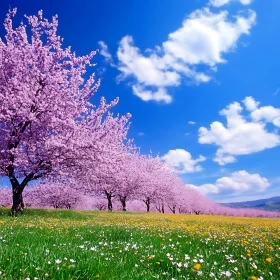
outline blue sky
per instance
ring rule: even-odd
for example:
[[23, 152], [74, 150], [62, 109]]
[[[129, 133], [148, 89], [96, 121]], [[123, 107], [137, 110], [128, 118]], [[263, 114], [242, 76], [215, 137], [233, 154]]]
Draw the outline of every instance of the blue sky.
[[[102, 0], [60, 1], [48, 0], [38, 1], [2, 0], [0, 4], [0, 19], [2, 23], [9, 7], [18, 7], [18, 12], [15, 22], [21, 21], [24, 14], [34, 14], [42, 9], [46, 18], [59, 14], [59, 33], [64, 39], [64, 46], [70, 46], [79, 54], [85, 54], [95, 49], [101, 50], [95, 59], [96, 64], [95, 73], [103, 79], [101, 88], [93, 100], [94, 103], [103, 95], [109, 101], [119, 95], [120, 101], [113, 111], [117, 113], [124, 114], [128, 112], [132, 113], [132, 121], [129, 137], [134, 138], [143, 153], [159, 153], [166, 162], [179, 170], [181, 178], [187, 183], [198, 189], [211, 199], [223, 202], [249, 200], [280, 195], [279, 159], [280, 155], [280, 90], [279, 69], [280, 55], [279, 22], [280, 4], [279, 0], [264, 1], [260, 0], [184, 0], [122, 1]], [[0, 28], [0, 36], [4, 36], [4, 29]]]

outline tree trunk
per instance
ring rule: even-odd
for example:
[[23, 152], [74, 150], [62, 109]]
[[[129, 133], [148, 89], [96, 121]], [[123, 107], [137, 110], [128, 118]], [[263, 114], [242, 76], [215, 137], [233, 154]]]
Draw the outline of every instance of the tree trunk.
[[161, 213], [165, 213], [164, 204], [162, 203], [161, 209]]
[[168, 207], [172, 212], [174, 215], [176, 212], [176, 205], [173, 204], [171, 208], [168, 204]]
[[108, 202], [108, 211], [112, 211], [113, 210], [112, 199], [112, 194], [107, 192], [106, 191], [106, 195]]
[[144, 200], [145, 203], [147, 208], [147, 212], [150, 212], [150, 199]]
[[21, 189], [19, 185], [17, 188], [13, 188], [13, 204], [11, 210], [12, 215], [14, 215], [18, 213], [22, 213], [24, 209], [24, 205], [22, 193], [23, 192], [22, 187]]
[[18, 213], [22, 213], [25, 207], [22, 194], [24, 189], [27, 185], [32, 179], [34, 174], [32, 173], [31, 173], [25, 177], [21, 184], [19, 182], [15, 176], [14, 172], [14, 168], [11, 164], [8, 168], [9, 172], [9, 177], [12, 187], [13, 204], [11, 209], [11, 213], [12, 215], [16, 215]]
[[158, 212], [161, 213], [161, 205], [159, 204], [160, 205], [155, 204], [155, 206]]
[[108, 198], [108, 210], [111, 211], [113, 210], [112, 199], [110, 198], [112, 197]]
[[122, 205], [122, 211], [127, 211], [126, 206], [126, 197], [120, 196], [119, 199], [120, 197], [120, 201]]

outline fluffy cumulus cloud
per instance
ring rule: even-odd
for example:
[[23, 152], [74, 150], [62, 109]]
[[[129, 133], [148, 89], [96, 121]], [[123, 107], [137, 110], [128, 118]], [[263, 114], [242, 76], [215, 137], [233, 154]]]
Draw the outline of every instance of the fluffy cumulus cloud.
[[272, 106], [264, 106], [255, 110], [251, 113], [251, 117], [254, 118], [252, 119], [258, 122], [260, 121], [267, 122], [265, 123], [269, 122], [276, 126], [276, 127], [280, 127], [280, 108], [276, 108]]
[[234, 172], [228, 177], [224, 177], [217, 179], [214, 184], [205, 184], [200, 186], [190, 185], [192, 187], [198, 190], [202, 193], [206, 195], [237, 195], [250, 194], [253, 192], [262, 192], [266, 190], [270, 185], [269, 181], [264, 177], [262, 177], [258, 174], [250, 174], [244, 170]]
[[211, 124], [209, 129], [204, 127], [199, 127], [199, 138], [198, 140], [200, 144], [213, 144], [218, 146], [214, 160], [219, 164], [222, 165], [236, 161], [236, 156], [249, 154], [262, 151], [280, 145], [280, 137], [277, 129], [269, 132], [266, 124], [271, 123], [277, 127], [280, 127], [280, 109], [272, 106], [267, 106], [259, 107], [259, 102], [255, 101], [253, 97], [247, 97], [242, 101], [247, 111], [246, 115], [242, 114], [243, 108], [240, 103], [236, 102], [232, 103], [220, 112], [220, 115], [225, 116], [226, 120], [226, 124], [216, 121]]
[[165, 154], [162, 158], [165, 162], [168, 165], [172, 167], [180, 173], [192, 173], [201, 171], [204, 169], [197, 163], [205, 161], [206, 159], [204, 156], [200, 155], [197, 159], [193, 159], [191, 154], [187, 151], [183, 149], [176, 149], [174, 150], [169, 150], [167, 154]]
[[209, 3], [211, 5], [216, 7], [220, 7], [230, 3], [233, 2], [239, 2], [244, 5], [248, 5], [252, 3], [252, 0], [210, 0]]
[[260, 102], [255, 101], [255, 99], [253, 97], [249, 96], [245, 98], [242, 102], [243, 102], [245, 106], [248, 111], [254, 111], [256, 108], [257, 110], [257, 108], [260, 103]]
[[[195, 11], [191, 14], [183, 22], [181, 27], [168, 35], [168, 39], [159, 46], [144, 52], [135, 46], [132, 36], [126, 36], [121, 39], [117, 52], [118, 62], [117, 67], [121, 73], [118, 77], [118, 81], [129, 80], [129, 83], [132, 87], [134, 94], [145, 101], [153, 100], [159, 102], [170, 103], [172, 99], [169, 88], [178, 86], [187, 80], [197, 84], [202, 83], [208, 83], [211, 79], [211, 73], [216, 70], [216, 64], [227, 62], [223, 55], [235, 49], [239, 38], [243, 35], [249, 35], [250, 31], [256, 20], [256, 15], [254, 11], [248, 10], [247, 14], [238, 14], [234, 18], [230, 17], [227, 11], [222, 11], [214, 13], [207, 8]], [[199, 73], [196, 69], [198, 65], [202, 65], [206, 70]]]

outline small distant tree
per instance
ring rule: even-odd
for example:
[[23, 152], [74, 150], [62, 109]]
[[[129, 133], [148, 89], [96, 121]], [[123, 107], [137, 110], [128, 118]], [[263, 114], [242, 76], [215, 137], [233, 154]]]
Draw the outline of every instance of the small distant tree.
[[69, 186], [62, 184], [57, 183], [43, 184], [41, 183], [34, 187], [28, 192], [33, 198], [35, 204], [41, 207], [45, 207], [62, 208], [70, 209], [74, 208], [78, 203], [82, 201], [82, 194], [77, 191]]
[[137, 192], [138, 199], [144, 202], [146, 209], [147, 212], [150, 212], [151, 208], [151, 206], [155, 201], [157, 195], [158, 187], [158, 180], [159, 178], [156, 173], [162, 167], [160, 162], [158, 158], [154, 158], [149, 155], [150, 156], [146, 156], [142, 155], [139, 163], [139, 167], [138, 171], [141, 176], [140, 183], [140, 187]]
[[101, 211], [104, 210], [106, 210], [107, 206], [106, 203], [107, 202], [102, 199], [98, 199], [93, 205], [94, 208]]
[[172, 188], [172, 184], [170, 184], [170, 179], [172, 176], [171, 172], [160, 159], [159, 157], [153, 157], [150, 155], [146, 156], [142, 155], [139, 159], [138, 166], [136, 171], [139, 176], [138, 181], [139, 186], [138, 186], [136, 191], [138, 199], [144, 202], [146, 207], [146, 211], [150, 213], [151, 205], [154, 205], [159, 212], [164, 212], [165, 210], [166, 199], [168, 195]]
[[127, 202], [136, 198], [137, 198], [137, 192], [141, 187], [141, 176], [143, 176], [140, 169], [141, 160], [141, 156], [137, 152], [131, 153], [126, 152], [124, 155], [123, 163], [120, 167], [120, 171], [118, 175], [119, 181], [119, 187], [117, 191], [117, 195], [120, 201], [122, 207], [121, 211], [127, 211]]

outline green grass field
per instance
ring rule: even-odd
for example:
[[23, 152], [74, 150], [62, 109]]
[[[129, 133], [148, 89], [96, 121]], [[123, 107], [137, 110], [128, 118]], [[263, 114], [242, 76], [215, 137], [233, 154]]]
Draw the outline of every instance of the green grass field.
[[107, 279], [247, 279], [280, 279], [280, 219], [274, 219], [225, 217], [221, 216], [208, 216], [134, 213], [108, 212], [36, 210], [27, 209], [24, 215], [15, 218], [8, 216], [8, 209], [0, 209], [0, 279]]

